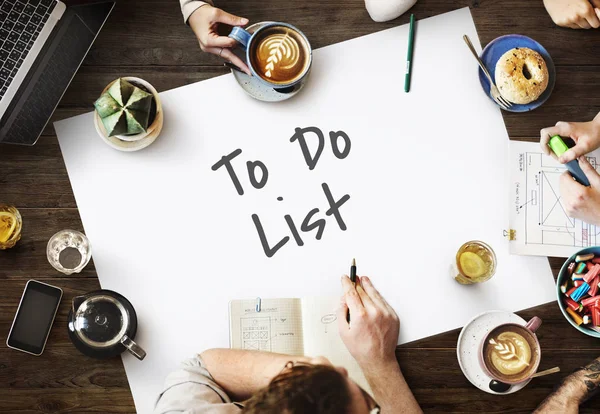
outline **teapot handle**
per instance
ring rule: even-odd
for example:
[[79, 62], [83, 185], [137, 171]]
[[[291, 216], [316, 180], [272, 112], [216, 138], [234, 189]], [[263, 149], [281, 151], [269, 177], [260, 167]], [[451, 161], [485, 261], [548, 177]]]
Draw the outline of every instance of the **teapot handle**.
[[121, 339], [121, 344], [126, 347], [128, 351], [140, 360], [144, 359], [146, 355], [146, 352], [138, 345], [131, 339], [126, 335], [124, 335]]

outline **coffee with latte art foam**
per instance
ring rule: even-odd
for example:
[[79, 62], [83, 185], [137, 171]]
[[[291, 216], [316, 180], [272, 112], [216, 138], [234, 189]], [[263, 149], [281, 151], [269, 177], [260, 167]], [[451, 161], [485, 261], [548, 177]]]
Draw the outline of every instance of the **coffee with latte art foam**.
[[536, 368], [536, 362], [539, 357], [539, 351], [535, 340], [532, 333], [525, 328], [517, 325], [506, 325], [498, 328], [490, 333], [484, 346], [483, 353], [484, 362], [489, 371], [498, 379], [514, 382], [528, 378]]
[[252, 49], [250, 54], [251, 64], [253, 68], [261, 78], [273, 84], [284, 85], [292, 83], [302, 77], [307, 69], [310, 61], [309, 57], [310, 49], [302, 35], [290, 28], [283, 26], [275, 26], [262, 30], [252, 42]]

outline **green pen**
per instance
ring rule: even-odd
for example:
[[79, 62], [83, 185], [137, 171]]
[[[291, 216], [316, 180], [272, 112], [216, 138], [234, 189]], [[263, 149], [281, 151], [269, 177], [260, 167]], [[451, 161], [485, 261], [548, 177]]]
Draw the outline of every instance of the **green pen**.
[[415, 19], [414, 14], [411, 14], [410, 19], [408, 46], [407, 58], [406, 67], [405, 82], [404, 89], [407, 94], [410, 89], [411, 78], [412, 60], [413, 56], [414, 34], [414, 27]]

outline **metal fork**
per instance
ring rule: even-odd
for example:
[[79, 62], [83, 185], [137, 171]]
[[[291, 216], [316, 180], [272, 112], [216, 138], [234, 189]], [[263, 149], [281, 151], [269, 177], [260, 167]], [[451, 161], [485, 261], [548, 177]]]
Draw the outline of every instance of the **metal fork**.
[[490, 90], [492, 97], [497, 104], [501, 107], [506, 110], [514, 105], [503, 97], [494, 83], [490, 74], [472, 44], [469, 37], [464, 34], [463, 38], [473, 55], [476, 59], [480, 67], [487, 78], [490, 84]]

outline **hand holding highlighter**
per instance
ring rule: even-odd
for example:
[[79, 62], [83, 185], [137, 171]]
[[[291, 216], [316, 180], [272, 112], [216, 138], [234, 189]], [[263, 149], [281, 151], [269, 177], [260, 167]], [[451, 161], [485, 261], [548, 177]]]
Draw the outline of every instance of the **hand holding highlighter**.
[[[575, 180], [579, 183], [585, 186], [590, 186], [589, 181], [579, 165], [578, 161], [575, 159], [565, 164], [566, 167]], [[548, 145], [558, 158], [559, 157], [566, 152], [569, 148], [565, 143], [560, 136], [556, 135], [549, 140]]]

